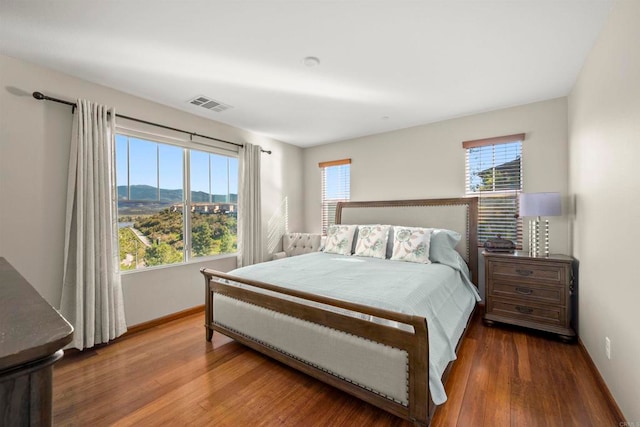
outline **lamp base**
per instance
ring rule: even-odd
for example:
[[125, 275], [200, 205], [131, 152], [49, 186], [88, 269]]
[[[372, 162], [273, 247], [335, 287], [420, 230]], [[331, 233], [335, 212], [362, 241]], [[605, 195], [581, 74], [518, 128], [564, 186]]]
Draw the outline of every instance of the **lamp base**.
[[546, 218], [544, 221], [544, 240], [541, 248], [540, 224], [541, 220], [539, 216], [534, 220], [529, 220], [529, 256], [534, 257], [549, 257], [549, 222]]

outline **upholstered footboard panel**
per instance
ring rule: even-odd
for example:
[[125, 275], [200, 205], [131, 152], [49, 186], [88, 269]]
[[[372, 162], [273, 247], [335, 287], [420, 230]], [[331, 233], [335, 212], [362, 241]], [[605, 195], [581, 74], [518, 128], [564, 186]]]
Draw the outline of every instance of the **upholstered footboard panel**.
[[[403, 405], [408, 405], [408, 355], [406, 351], [398, 349], [334, 329], [251, 304], [217, 293], [213, 299], [213, 323], [226, 328], [243, 336], [359, 386]], [[252, 337], [260, 337], [259, 341]]]

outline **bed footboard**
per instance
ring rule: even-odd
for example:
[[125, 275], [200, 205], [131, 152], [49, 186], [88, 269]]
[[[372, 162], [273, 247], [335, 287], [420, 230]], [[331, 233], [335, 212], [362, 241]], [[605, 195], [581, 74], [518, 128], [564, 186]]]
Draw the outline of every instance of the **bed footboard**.
[[[201, 269], [205, 279], [205, 321], [206, 339], [210, 341], [215, 330], [296, 369], [355, 396], [393, 414], [421, 425], [428, 425], [431, 404], [428, 385], [428, 341], [427, 324], [424, 317], [408, 315], [333, 299], [280, 287], [262, 282], [240, 278], [210, 269]], [[337, 334], [346, 334], [389, 349], [389, 353], [406, 352], [407, 371], [404, 376], [406, 383], [406, 399], [393, 399], [376, 390], [361, 386], [359, 382], [291, 353], [286, 350], [270, 344], [261, 337], [250, 336], [237, 328], [227, 324], [214, 313], [215, 305], [222, 307], [230, 301], [235, 301], [249, 305], [257, 310], [265, 310], [294, 318], [313, 327], [331, 328]], [[408, 326], [399, 328], [380, 323], [380, 319]]]

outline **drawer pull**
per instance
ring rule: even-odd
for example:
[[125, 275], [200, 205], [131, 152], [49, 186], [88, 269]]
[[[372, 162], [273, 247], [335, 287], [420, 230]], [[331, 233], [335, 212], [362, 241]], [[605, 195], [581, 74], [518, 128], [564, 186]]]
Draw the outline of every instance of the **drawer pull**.
[[530, 314], [533, 312], [533, 308], [524, 306], [515, 306], [516, 310], [521, 313], [526, 314]]
[[533, 274], [533, 271], [531, 270], [527, 270], [517, 269], [516, 272], [521, 275], [524, 276], [529, 276]]
[[518, 293], [524, 295], [531, 295], [533, 292], [533, 290], [529, 288], [521, 287], [516, 287], [515, 290]]

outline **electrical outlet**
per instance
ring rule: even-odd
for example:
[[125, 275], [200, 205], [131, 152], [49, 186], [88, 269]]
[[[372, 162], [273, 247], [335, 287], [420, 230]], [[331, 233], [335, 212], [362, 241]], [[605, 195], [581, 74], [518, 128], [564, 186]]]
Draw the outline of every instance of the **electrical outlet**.
[[605, 351], [607, 359], [611, 360], [611, 342], [609, 338], [610, 337], [605, 337]]

